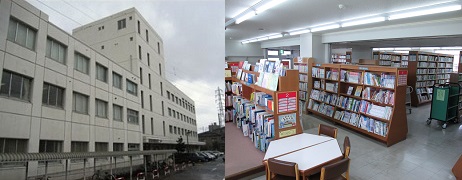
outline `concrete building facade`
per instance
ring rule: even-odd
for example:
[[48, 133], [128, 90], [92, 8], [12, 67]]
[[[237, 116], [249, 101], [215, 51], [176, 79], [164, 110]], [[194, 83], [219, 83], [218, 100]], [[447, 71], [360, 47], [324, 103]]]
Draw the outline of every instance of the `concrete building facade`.
[[[48, 15], [22, 0], [0, 0], [0, 77], [1, 81], [0, 96], [0, 153], [27, 152], [67, 152], [120, 151], [162, 149], [174, 149], [177, 139], [181, 136], [189, 136], [189, 144], [193, 149], [204, 144], [198, 141], [194, 101], [183, 93], [165, 78], [164, 68], [163, 43], [161, 38], [140, 14], [136, 9], [132, 8], [75, 29], [72, 36], [48, 21]], [[9, 179], [24, 179], [26, 168], [22, 163], [0, 164], [0, 176]], [[39, 162], [30, 162], [27, 168], [30, 177], [44, 174], [44, 164]], [[62, 161], [49, 164], [48, 173], [63, 171], [65, 165]], [[83, 161], [74, 161], [69, 164], [70, 170], [82, 168]], [[108, 160], [97, 160], [97, 165], [108, 164]], [[89, 159], [87, 167], [92, 167], [94, 159]], [[121, 165], [128, 159], [116, 159]], [[134, 163], [142, 163], [142, 159], [137, 158]]]

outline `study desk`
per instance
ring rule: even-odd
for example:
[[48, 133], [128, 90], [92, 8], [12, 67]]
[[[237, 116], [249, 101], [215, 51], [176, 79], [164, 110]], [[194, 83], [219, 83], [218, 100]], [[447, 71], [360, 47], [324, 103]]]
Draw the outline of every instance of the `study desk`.
[[263, 160], [263, 164], [267, 165], [266, 163], [267, 159], [272, 158], [283, 161], [294, 162], [298, 164], [299, 171], [305, 180], [307, 175], [308, 176], [315, 173], [320, 172], [321, 168], [329, 163], [341, 160], [343, 156], [339, 146], [337, 140], [333, 138], [311, 134], [302, 133], [300, 134], [285, 138], [272, 141], [269, 146]]

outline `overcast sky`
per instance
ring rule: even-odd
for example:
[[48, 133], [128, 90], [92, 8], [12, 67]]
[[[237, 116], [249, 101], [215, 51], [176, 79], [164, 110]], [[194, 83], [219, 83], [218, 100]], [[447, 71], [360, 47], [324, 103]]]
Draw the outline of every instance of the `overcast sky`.
[[167, 75], [167, 79], [175, 85], [187, 95], [194, 100], [196, 108], [196, 115], [198, 132], [202, 132], [203, 128], [214, 122], [218, 122], [218, 113], [215, 101], [215, 91], [217, 87], [224, 88], [224, 56], [225, 52], [224, 11], [224, 0], [129, 0], [125, 1], [119, 0], [91, 0], [86, 1], [68, 0], [26, 0], [31, 4], [49, 15], [49, 21], [71, 34], [72, 29], [124, 10], [135, 7], [150, 24], [163, 40]]

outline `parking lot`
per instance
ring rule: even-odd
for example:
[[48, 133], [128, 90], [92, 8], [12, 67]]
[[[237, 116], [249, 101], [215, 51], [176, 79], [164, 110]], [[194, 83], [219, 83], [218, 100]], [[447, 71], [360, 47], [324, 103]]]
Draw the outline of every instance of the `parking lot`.
[[224, 156], [220, 156], [220, 157], [213, 161], [208, 162], [196, 163], [195, 166], [191, 166], [187, 167], [183, 170], [178, 171], [166, 176], [163, 176], [159, 179], [178, 180], [190, 179], [193, 180], [222, 180], [224, 177], [225, 170], [224, 166], [225, 164], [221, 158]]

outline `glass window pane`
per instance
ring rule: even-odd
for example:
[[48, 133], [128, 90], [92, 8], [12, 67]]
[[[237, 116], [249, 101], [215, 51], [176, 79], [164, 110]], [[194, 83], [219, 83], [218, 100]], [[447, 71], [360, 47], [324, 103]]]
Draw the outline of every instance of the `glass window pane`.
[[13, 97], [20, 98], [21, 96], [22, 77], [18, 75], [13, 74], [12, 77], [11, 87], [10, 96]]
[[19, 23], [18, 25], [18, 29], [17, 33], [16, 40], [17, 43], [25, 46], [26, 43], [27, 29], [23, 24]]
[[36, 49], [34, 48], [35, 44], [36, 32], [31, 29], [28, 29], [28, 34], [27, 38], [26, 47], [30, 49]]
[[30, 87], [31, 83], [30, 81], [32, 80], [25, 78], [23, 78], [23, 84], [21, 98], [25, 100], [29, 100], [30, 98], [30, 93], [31, 89]]
[[9, 96], [9, 89], [10, 85], [11, 73], [5, 72], [5, 70], [2, 74], [2, 78], [0, 90], [0, 94]]
[[49, 105], [56, 106], [57, 98], [56, 99], [57, 93], [57, 88], [53, 86], [50, 86], [49, 91]]
[[49, 104], [48, 101], [48, 91], [49, 85], [45, 84], [44, 84], [42, 92], [42, 103], [45, 104]]
[[60, 45], [58, 46], [59, 48], [59, 54], [58, 61], [62, 63], [65, 63], [66, 50], [64, 46]]
[[59, 54], [59, 48], [57, 43], [53, 41], [52, 43], [51, 50], [51, 58], [57, 60], [58, 60]]
[[7, 39], [14, 42], [15, 40], [17, 26], [17, 22], [11, 19], [9, 23], [8, 34]]
[[16, 139], [5, 139], [5, 145], [4, 149], [5, 149], [4, 153], [13, 153], [17, 152], [17, 143]]
[[47, 57], [51, 57], [51, 49], [52, 43], [50, 39], [47, 39], [46, 54]]
[[65, 90], [58, 88], [57, 95], [57, 106], [59, 107], [63, 107], [63, 97], [64, 93], [63, 91]]

